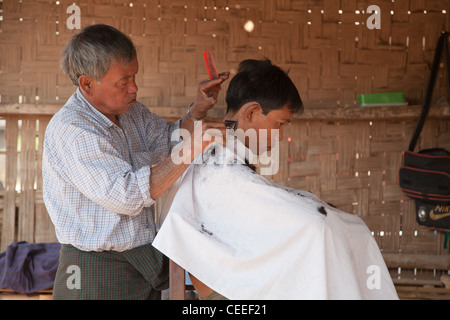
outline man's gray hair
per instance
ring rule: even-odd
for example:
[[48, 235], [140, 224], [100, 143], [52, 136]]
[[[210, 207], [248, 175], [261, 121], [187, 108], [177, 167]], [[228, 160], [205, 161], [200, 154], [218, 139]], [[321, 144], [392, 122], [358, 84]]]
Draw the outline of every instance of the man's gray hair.
[[100, 82], [109, 69], [112, 62], [122, 62], [126, 65], [136, 57], [136, 50], [134, 45], [130, 38], [118, 30], [110, 26], [101, 24], [86, 26], [77, 34], [73, 37], [61, 54], [61, 67], [64, 73], [66, 73], [75, 85], [79, 87], [78, 80], [80, 76], [86, 75]]

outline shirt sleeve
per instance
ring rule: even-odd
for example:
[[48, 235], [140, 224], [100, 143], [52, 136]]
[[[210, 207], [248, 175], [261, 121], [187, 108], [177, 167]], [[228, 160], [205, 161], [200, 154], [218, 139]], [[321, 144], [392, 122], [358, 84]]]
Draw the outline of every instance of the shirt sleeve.
[[144, 106], [142, 116], [145, 120], [145, 132], [147, 139], [148, 149], [151, 150], [153, 155], [160, 155], [158, 161], [153, 161], [153, 165], [158, 163], [168, 157], [173, 149], [181, 140], [179, 132], [181, 119], [169, 122], [163, 118], [151, 112], [146, 108]]

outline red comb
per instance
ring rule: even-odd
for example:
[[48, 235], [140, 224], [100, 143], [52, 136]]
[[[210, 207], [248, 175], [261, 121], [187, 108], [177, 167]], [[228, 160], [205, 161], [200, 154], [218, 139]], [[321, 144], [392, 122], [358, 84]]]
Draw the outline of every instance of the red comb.
[[212, 52], [208, 51], [203, 51], [204, 58], [207, 69], [210, 79], [215, 79], [219, 78], [215, 64]]

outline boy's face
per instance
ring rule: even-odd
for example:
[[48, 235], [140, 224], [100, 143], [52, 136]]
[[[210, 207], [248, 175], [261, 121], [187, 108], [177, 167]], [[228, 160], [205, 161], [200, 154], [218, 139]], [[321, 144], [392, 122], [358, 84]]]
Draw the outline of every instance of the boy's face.
[[[267, 115], [262, 114], [262, 109], [257, 103], [253, 103], [253, 105], [243, 107], [239, 113], [237, 118], [238, 122], [238, 129], [243, 129], [245, 136], [240, 139], [241, 141], [245, 142], [246, 147], [250, 148], [255, 153], [259, 155], [266, 151], [270, 151], [277, 141], [281, 141], [283, 138], [283, 128], [292, 121], [294, 114], [286, 105], [279, 109], [270, 111]], [[256, 133], [257, 141], [257, 145], [251, 141], [252, 132]]]

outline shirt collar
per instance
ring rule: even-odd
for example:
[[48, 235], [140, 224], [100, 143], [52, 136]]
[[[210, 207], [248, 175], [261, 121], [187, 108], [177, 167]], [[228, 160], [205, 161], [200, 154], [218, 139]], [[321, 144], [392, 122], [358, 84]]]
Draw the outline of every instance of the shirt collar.
[[93, 116], [95, 119], [109, 128], [115, 125], [115, 124], [97, 109], [89, 103], [82, 93], [79, 87], [76, 92], [76, 97], [77, 99], [82, 101], [85, 106], [92, 112]]

